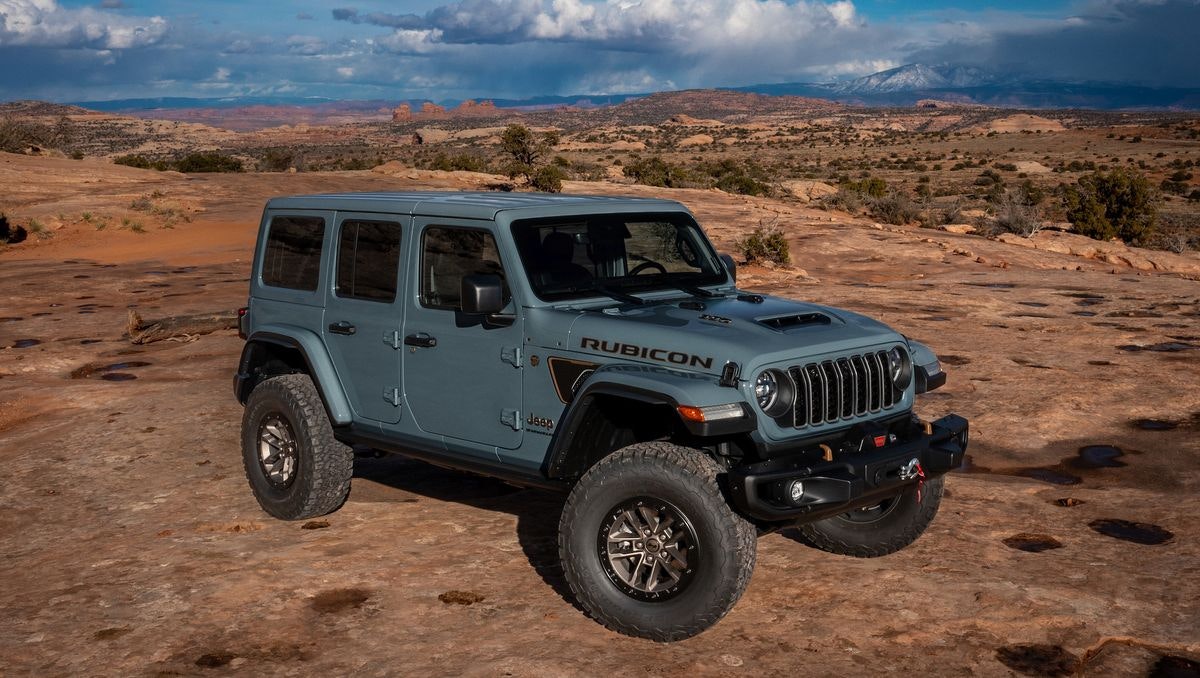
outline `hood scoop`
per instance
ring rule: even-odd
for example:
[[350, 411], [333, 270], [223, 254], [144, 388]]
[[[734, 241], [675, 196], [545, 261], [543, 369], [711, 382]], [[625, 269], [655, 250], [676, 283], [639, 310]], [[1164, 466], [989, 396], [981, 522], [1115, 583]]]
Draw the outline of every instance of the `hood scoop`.
[[808, 312], [804, 313], [794, 313], [755, 319], [761, 324], [777, 331], [782, 332], [810, 326], [827, 326], [832, 324], [832, 319], [829, 315], [819, 312]]

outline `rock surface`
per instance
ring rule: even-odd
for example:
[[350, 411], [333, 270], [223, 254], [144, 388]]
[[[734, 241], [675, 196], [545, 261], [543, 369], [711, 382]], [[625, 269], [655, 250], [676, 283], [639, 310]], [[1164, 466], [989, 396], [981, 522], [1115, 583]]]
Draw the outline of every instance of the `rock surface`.
[[[1074, 253], [936, 231], [872, 225], [790, 203], [704, 191], [568, 182], [565, 191], [665, 196], [688, 204], [723, 250], [762, 220], [778, 218], [790, 240], [794, 267], [742, 267], [741, 286], [865, 312], [934, 347], [949, 374], [949, 385], [922, 398], [917, 411], [926, 418], [957, 411], [972, 420], [971, 463], [949, 477], [941, 513], [923, 538], [898, 554], [869, 561], [834, 556], [805, 547], [789, 531], [760, 538], [757, 569], [746, 594], [726, 619], [698, 638], [666, 646], [617, 636], [584, 617], [563, 584], [554, 541], [561, 498], [392, 457], [359, 459], [349, 503], [313, 524], [275, 521], [258, 509], [242, 475], [238, 436], [241, 411], [229, 389], [242, 342], [229, 330], [185, 341], [133, 347], [121, 338], [129, 305], [148, 317], [209, 312], [243, 305], [259, 213], [266, 197], [295, 193], [474, 188], [454, 173], [354, 172], [180, 176], [45, 158], [22, 158], [1, 164], [0, 201], [25, 215], [93, 212], [118, 218], [132, 197], [154, 189], [204, 207], [193, 222], [137, 233], [71, 221], [53, 236], [0, 250], [0, 537], [0, 674], [9, 675], [339, 675], [588, 676], [634, 672], [651, 676], [936, 675], [1140, 675], [1200, 660], [1200, 388], [1200, 283]], [[1171, 535], [1163, 544], [1145, 544], [1110, 536], [1120, 520], [1157, 526]]]

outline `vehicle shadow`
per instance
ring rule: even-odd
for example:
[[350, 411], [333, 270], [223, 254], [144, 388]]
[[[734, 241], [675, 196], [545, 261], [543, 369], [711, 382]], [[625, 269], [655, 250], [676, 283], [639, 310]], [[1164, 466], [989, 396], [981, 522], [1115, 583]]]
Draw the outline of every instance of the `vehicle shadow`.
[[351, 492], [348, 501], [405, 503], [425, 499], [459, 503], [489, 511], [501, 511], [517, 517], [517, 539], [525, 557], [544, 582], [565, 601], [582, 612], [564, 577], [557, 550], [558, 524], [567, 495], [538, 489], [516, 487], [495, 479], [443, 468], [399, 455], [388, 454], [381, 456], [361, 455], [356, 458]]

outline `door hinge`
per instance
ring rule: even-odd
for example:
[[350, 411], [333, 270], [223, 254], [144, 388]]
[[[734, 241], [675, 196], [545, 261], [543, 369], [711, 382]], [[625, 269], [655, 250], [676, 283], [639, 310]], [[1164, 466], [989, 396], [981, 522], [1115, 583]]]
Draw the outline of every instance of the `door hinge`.
[[388, 388], [384, 388], [383, 399], [395, 407], [399, 407], [401, 403], [401, 393], [399, 387], [392, 387]]
[[403, 340], [399, 330], [392, 330], [384, 332], [383, 342], [395, 349], [399, 350], [403, 345]]
[[502, 347], [501, 357], [502, 361], [511, 364], [515, 367], [520, 368], [522, 365], [522, 352], [520, 346], [516, 347]]
[[510, 427], [514, 430], [519, 431], [521, 427], [521, 418], [520, 411], [515, 409], [502, 409], [500, 417], [501, 423]]

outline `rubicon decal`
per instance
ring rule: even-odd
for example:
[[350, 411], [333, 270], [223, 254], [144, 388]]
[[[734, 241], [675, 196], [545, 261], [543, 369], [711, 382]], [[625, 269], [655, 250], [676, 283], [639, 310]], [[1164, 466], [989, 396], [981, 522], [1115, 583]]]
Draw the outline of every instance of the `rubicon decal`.
[[683, 365], [691, 367], [711, 368], [713, 361], [713, 357], [702, 357], [683, 352], [660, 348], [653, 348], [618, 342], [605, 341], [587, 337], [582, 337], [580, 344], [581, 349], [597, 351], [616, 355], [653, 360], [676, 365]]

